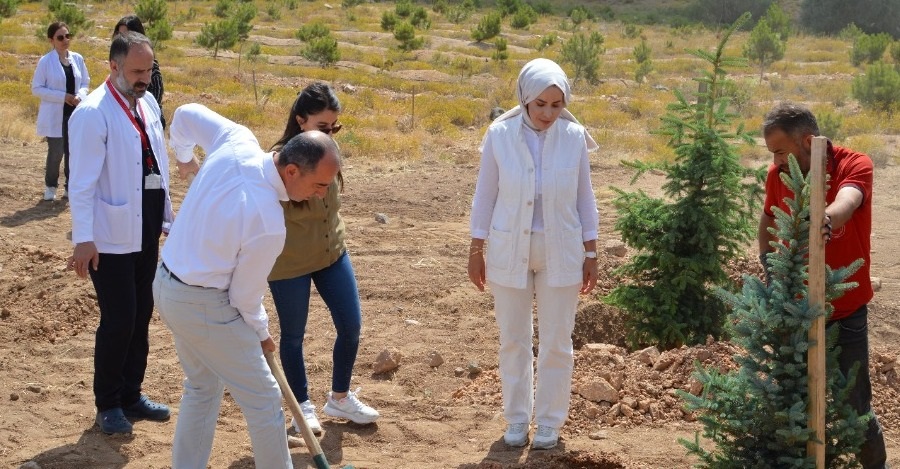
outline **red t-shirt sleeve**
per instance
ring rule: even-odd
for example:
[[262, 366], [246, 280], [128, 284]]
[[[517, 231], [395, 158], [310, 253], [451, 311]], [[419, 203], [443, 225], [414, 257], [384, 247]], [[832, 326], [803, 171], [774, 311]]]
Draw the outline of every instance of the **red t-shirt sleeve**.
[[778, 166], [773, 164], [769, 167], [765, 184], [765, 191], [764, 214], [770, 217], [775, 217], [771, 207], [780, 205], [781, 189], [782, 183], [780, 179], [780, 172]]
[[848, 157], [845, 162], [838, 167], [836, 173], [833, 177], [833, 181], [838, 181], [837, 191], [846, 186], [852, 186], [858, 188], [863, 194], [864, 198], [864, 202], [870, 200], [872, 195], [873, 181], [873, 164], [870, 158], [863, 154], [855, 153]]

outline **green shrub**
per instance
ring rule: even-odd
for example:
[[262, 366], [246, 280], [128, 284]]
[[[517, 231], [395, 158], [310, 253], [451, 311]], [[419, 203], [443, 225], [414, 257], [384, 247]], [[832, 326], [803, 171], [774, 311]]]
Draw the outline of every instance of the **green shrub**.
[[575, 83], [582, 78], [593, 84], [598, 81], [597, 71], [600, 64], [600, 56], [605, 50], [603, 46], [604, 38], [599, 32], [592, 32], [590, 36], [586, 36], [582, 33], [576, 33], [568, 40], [563, 43], [561, 50], [561, 62], [573, 65], [575, 70], [572, 80]]
[[295, 33], [295, 37], [305, 42], [308, 42], [316, 38], [328, 36], [331, 34], [330, 28], [320, 21], [314, 21], [303, 26]]
[[449, 7], [447, 0], [436, 0], [432, 7], [432, 11], [436, 13], [442, 14], [446, 13]]
[[425, 30], [430, 29], [431, 23], [427, 12], [424, 7], [418, 6], [413, 10], [411, 15], [410, 22], [414, 27]]
[[421, 48], [424, 43], [424, 39], [420, 37], [415, 37], [415, 27], [407, 21], [399, 21], [394, 28], [394, 36], [396, 40], [400, 42], [399, 46], [402, 51], [409, 51]]
[[217, 17], [222, 18], [226, 18], [231, 10], [234, 3], [233, 0], [218, 0], [216, 4], [213, 9], [213, 14]]
[[336, 39], [329, 34], [327, 35], [310, 39], [303, 51], [303, 56], [309, 60], [316, 62], [323, 67], [327, 67], [339, 61], [341, 56]]
[[507, 49], [507, 40], [501, 37], [496, 39], [495, 44], [495, 51], [492, 57], [493, 59], [501, 62], [507, 60], [509, 56]]
[[[88, 30], [93, 27], [94, 22], [90, 20], [85, 16], [84, 12], [73, 3], [65, 2], [62, 0], [50, 0], [48, 6], [50, 13], [50, 17], [48, 23], [52, 21], [61, 21], [66, 23], [70, 33], [74, 35], [81, 30]], [[40, 37], [45, 37], [46, 28], [41, 28], [44, 30]]]
[[893, 42], [890, 49], [890, 54], [895, 65], [896, 66], [900, 66], [900, 40]]
[[547, 48], [555, 44], [558, 40], [558, 36], [554, 33], [550, 33], [541, 37], [540, 42], [537, 48], [538, 51], [542, 51]]
[[839, 38], [846, 41], [855, 41], [857, 37], [866, 33], [858, 27], [855, 23], [850, 23], [841, 29], [838, 35]]
[[641, 35], [644, 30], [633, 23], [626, 23], [623, 33], [623, 36], [629, 39], [635, 39]]
[[859, 66], [864, 63], [873, 63], [882, 59], [885, 51], [892, 42], [892, 38], [887, 33], [880, 33], [876, 34], [860, 34], [854, 41], [850, 55], [851, 61], [855, 66]]
[[510, 24], [512, 28], [521, 29], [525, 29], [537, 22], [538, 16], [537, 12], [529, 5], [525, 4], [518, 9], [514, 14]]
[[471, 37], [478, 42], [481, 42], [493, 38], [500, 34], [501, 28], [501, 15], [497, 12], [491, 12], [481, 19], [478, 25], [472, 30]]
[[866, 67], [865, 75], [855, 77], [852, 84], [852, 96], [867, 108], [884, 111], [895, 111], [900, 104], [900, 71], [889, 64], [877, 62]]
[[841, 133], [842, 119], [840, 115], [830, 113], [832, 112], [824, 112], [816, 113], [817, 121], [820, 131], [820, 135], [827, 137], [836, 142], [844, 137]]
[[392, 31], [398, 22], [398, 18], [394, 12], [390, 11], [383, 11], [380, 24], [381, 29], [385, 31]]
[[413, 8], [411, 0], [398, 0], [395, 6], [395, 12], [398, 17], [405, 18], [409, 17], [412, 14]]

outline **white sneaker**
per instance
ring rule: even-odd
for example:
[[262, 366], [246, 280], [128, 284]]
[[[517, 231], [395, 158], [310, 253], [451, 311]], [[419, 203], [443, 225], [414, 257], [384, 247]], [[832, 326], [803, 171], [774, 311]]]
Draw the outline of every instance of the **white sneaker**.
[[518, 423], [516, 424], [509, 424], [504, 435], [504, 441], [508, 446], [521, 447], [526, 445], [528, 440], [529, 425], [525, 423]]
[[[309, 400], [300, 403], [300, 408], [304, 418], [308, 426], [315, 435], [321, 435], [322, 431], [322, 428], [315, 412], [316, 406]], [[302, 434], [299, 424], [297, 422], [295, 417], [292, 416], [291, 425], [298, 434]]]
[[532, 445], [532, 449], [550, 449], [557, 446], [559, 437], [559, 429], [539, 424]]
[[47, 201], [51, 201], [55, 199], [56, 192], [56, 188], [54, 187], [46, 186], [45, 189], [44, 193], [43, 200]]
[[374, 409], [366, 405], [359, 400], [357, 396], [360, 388], [355, 391], [348, 392], [347, 396], [339, 400], [333, 399], [332, 392], [329, 392], [326, 404], [323, 408], [324, 413], [333, 417], [347, 419], [359, 424], [367, 424], [375, 422], [379, 418], [379, 413]]

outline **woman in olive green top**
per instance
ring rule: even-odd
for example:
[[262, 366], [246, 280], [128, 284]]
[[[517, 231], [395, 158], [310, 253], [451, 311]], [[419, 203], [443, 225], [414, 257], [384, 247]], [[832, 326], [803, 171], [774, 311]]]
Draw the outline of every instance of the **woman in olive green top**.
[[[287, 232], [285, 246], [269, 277], [269, 283], [280, 324], [280, 355], [286, 377], [310, 428], [318, 435], [322, 431], [315, 413], [315, 405], [310, 402], [303, 353], [303, 342], [309, 310], [310, 291], [312, 282], [330, 311], [337, 333], [333, 351], [333, 368], [332, 387], [323, 410], [328, 415], [362, 424], [372, 423], [379, 417], [378, 412], [361, 402], [350, 388], [351, 377], [358, 350], [361, 327], [361, 311], [356, 279], [344, 241], [345, 227], [339, 213], [341, 191], [343, 187], [343, 176], [339, 172], [324, 199], [314, 198], [301, 202], [283, 202]], [[333, 135], [342, 128], [337, 122], [341, 108], [332, 86], [317, 81], [301, 91], [291, 109], [284, 134], [272, 149], [277, 150], [294, 136], [304, 131], [317, 130]], [[294, 420], [292, 425], [299, 430]]]

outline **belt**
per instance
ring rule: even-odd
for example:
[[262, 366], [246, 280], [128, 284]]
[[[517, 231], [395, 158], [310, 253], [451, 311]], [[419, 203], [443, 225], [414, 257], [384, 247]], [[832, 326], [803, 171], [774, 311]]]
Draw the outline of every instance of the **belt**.
[[187, 285], [184, 281], [183, 281], [176, 275], [166, 266], [164, 262], [161, 265], [162, 269], [166, 271], [172, 278], [180, 283]]

